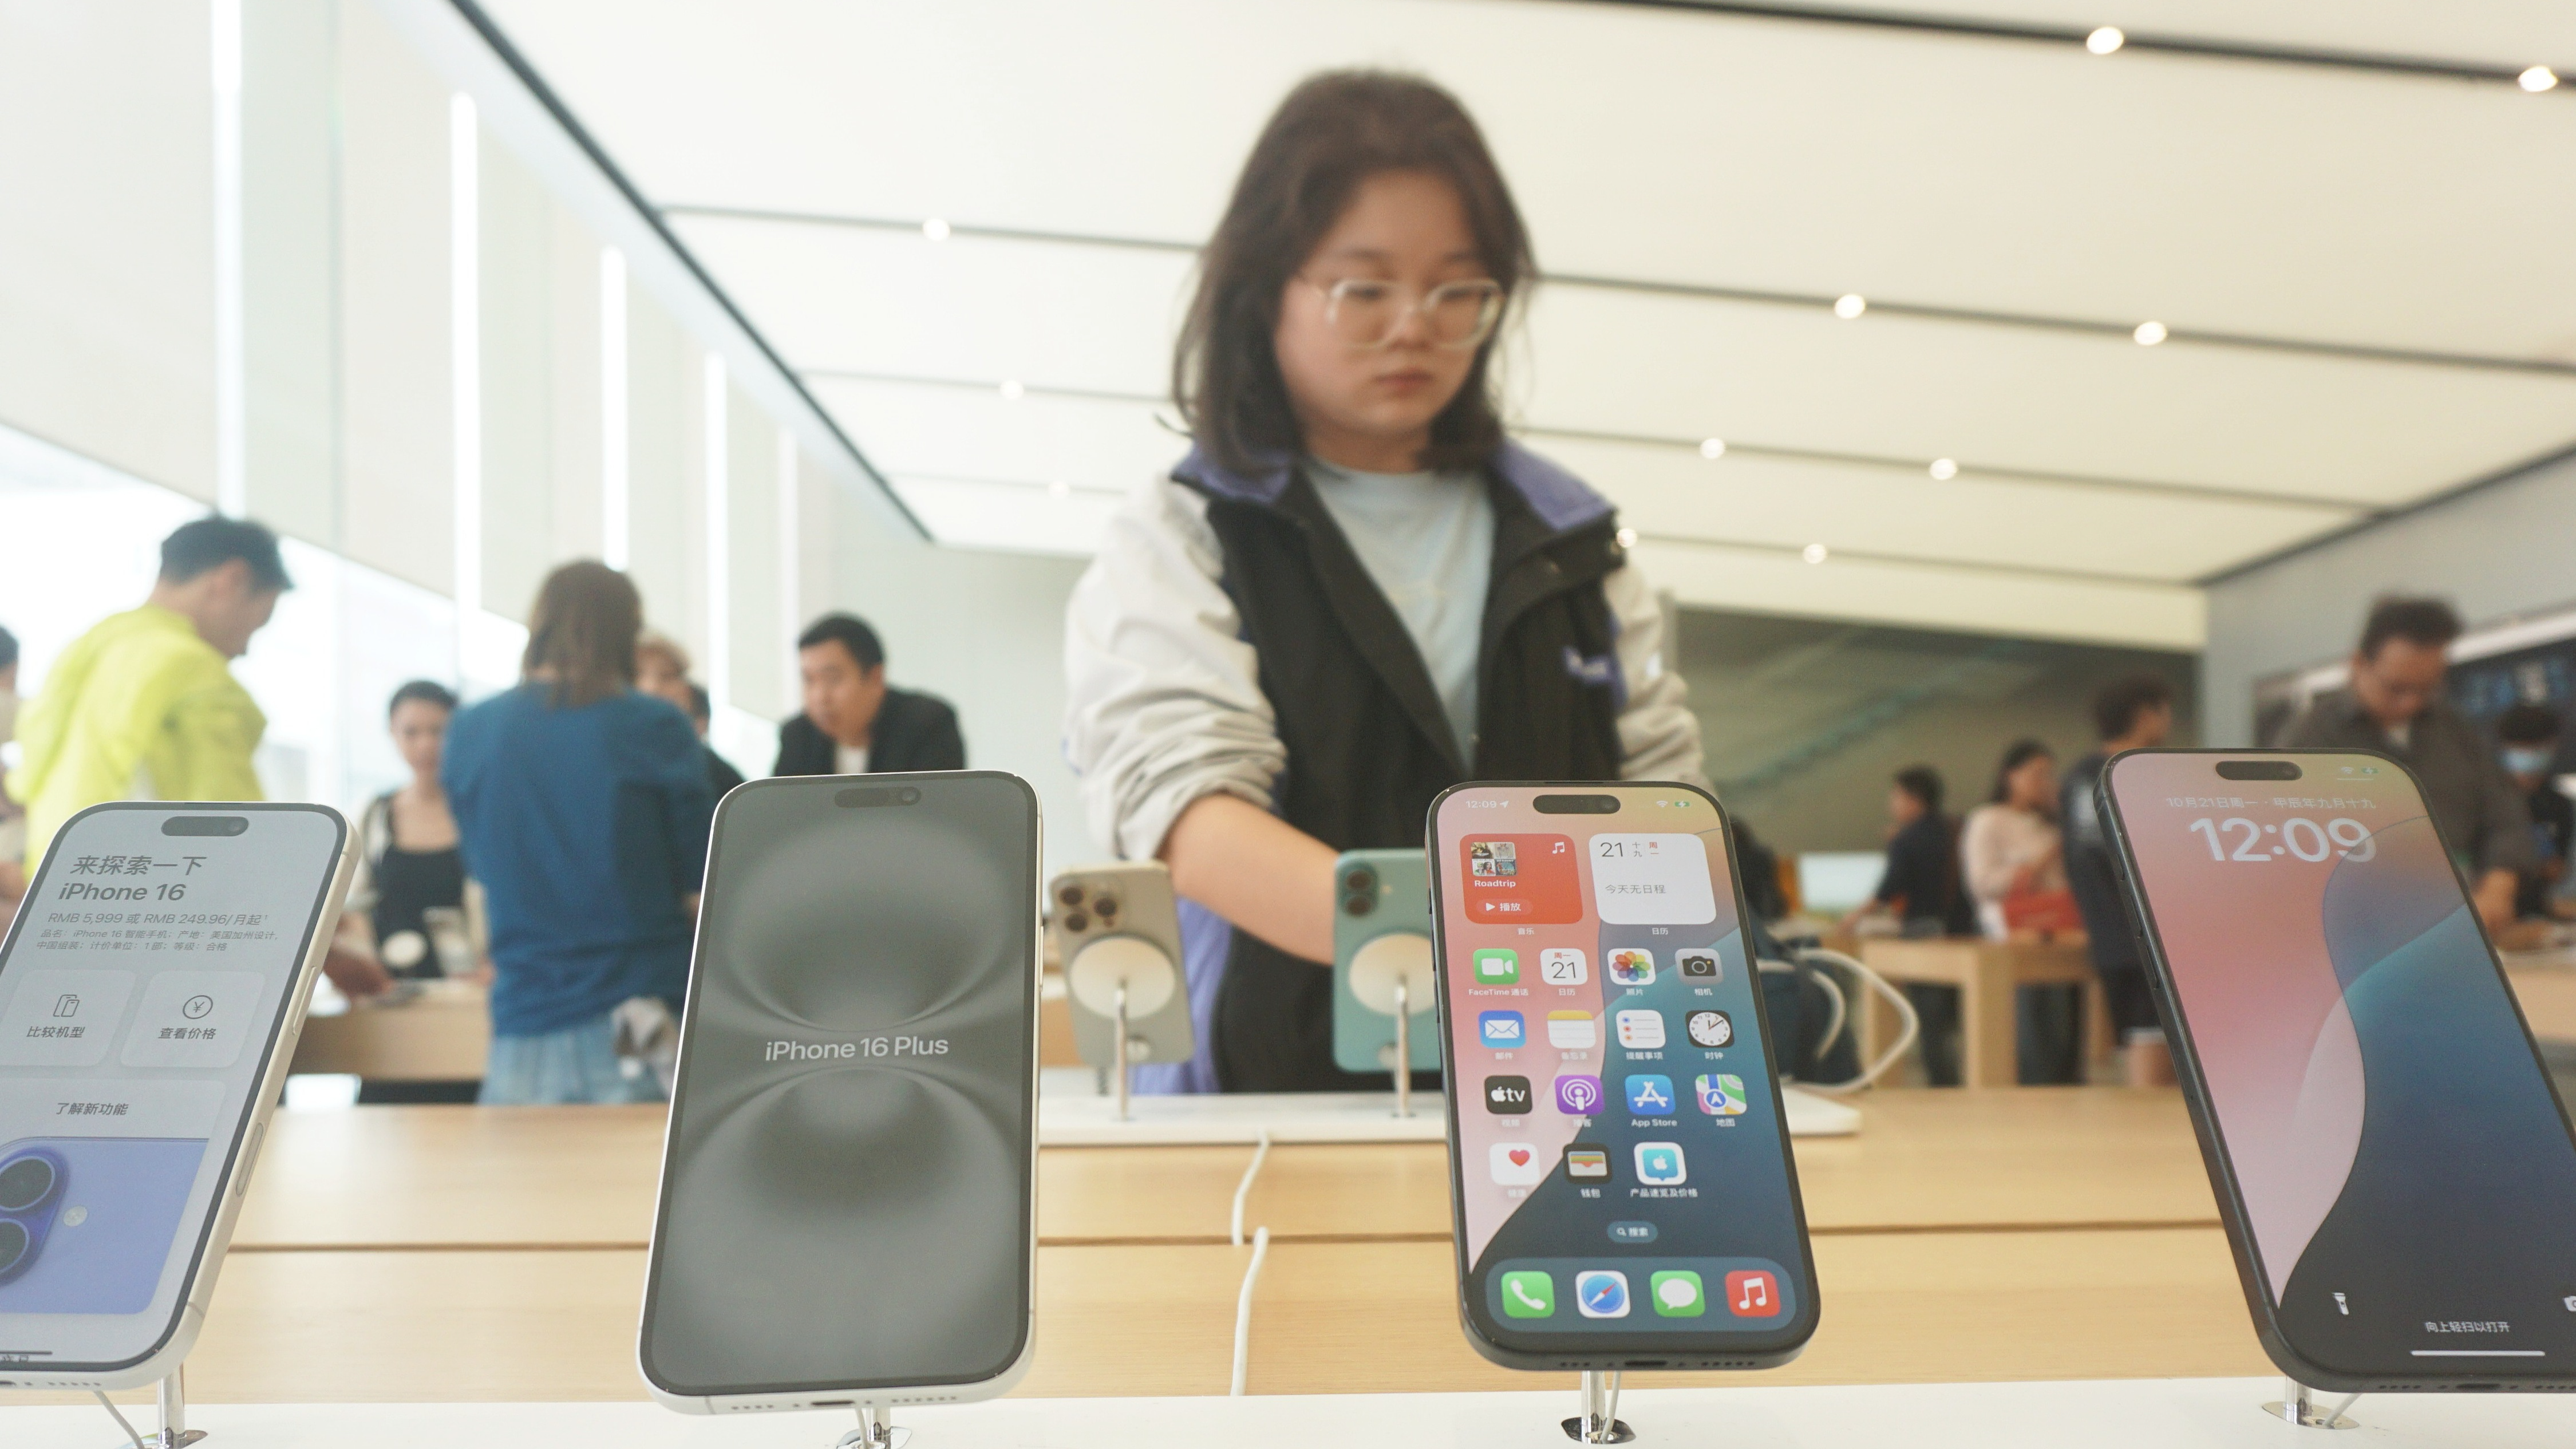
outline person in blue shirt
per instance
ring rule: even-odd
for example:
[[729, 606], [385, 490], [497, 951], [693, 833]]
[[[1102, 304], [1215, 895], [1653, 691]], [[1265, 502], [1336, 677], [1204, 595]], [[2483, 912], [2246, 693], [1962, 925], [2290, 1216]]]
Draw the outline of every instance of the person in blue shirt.
[[495, 979], [490, 1000], [493, 1043], [480, 1099], [485, 1105], [659, 1101], [668, 1091], [640, 1048], [663, 1032], [683, 1000], [713, 801], [699, 741], [681, 710], [634, 689], [641, 597], [623, 573], [585, 560], [558, 567], [539, 588], [519, 686], [457, 713], [450, 727], [442, 777], [456, 819], [467, 873], [484, 885]]

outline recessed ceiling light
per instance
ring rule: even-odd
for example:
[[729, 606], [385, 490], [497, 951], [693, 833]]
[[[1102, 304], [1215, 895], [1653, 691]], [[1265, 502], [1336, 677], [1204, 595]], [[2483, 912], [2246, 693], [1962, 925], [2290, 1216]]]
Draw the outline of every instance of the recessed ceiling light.
[[2534, 66], [2520, 73], [2517, 82], [2525, 92], [2538, 93], [2554, 89], [2559, 82], [2557, 74], [2548, 66]]
[[1070, 484], [1063, 480], [1053, 480], [1047, 486], [1047, 490], [1050, 496], [1061, 499], [1069, 496], [1072, 490]]
[[1702, 440], [1698, 446], [1698, 451], [1703, 458], [1713, 460], [1723, 457], [1726, 451], [1726, 445], [1722, 439], [1712, 436]]
[[1024, 396], [1025, 390], [1024, 385], [1015, 379], [1001, 381], [998, 391], [1004, 401], [1018, 401]]
[[1959, 469], [1955, 460], [1946, 457], [1933, 460], [1929, 466], [1929, 474], [1935, 481], [1947, 481], [1956, 477]]
[[951, 234], [950, 222], [939, 218], [929, 218], [922, 223], [921, 230], [926, 238], [933, 241], [945, 241]]
[[1802, 550], [1802, 558], [1809, 565], [1819, 565], [1826, 561], [1829, 552], [1826, 546], [1820, 543], [1811, 543]]
[[1866, 310], [1868, 305], [1865, 298], [1858, 294], [1844, 294], [1834, 303], [1833, 309], [1836, 316], [1844, 320], [1858, 319]]
[[2094, 30], [2086, 37], [2085, 46], [2094, 55], [2108, 55], [2118, 51], [2124, 46], [2126, 37], [2123, 31], [2116, 27], [2104, 26]]
[[2133, 333], [2134, 340], [2141, 346], [2155, 346], [2166, 340], [2169, 334], [2166, 326], [2158, 321], [2149, 320], [2138, 324]]
[[1631, 549], [1635, 547], [1638, 541], [1638, 534], [1634, 528], [1623, 527], [1616, 532], [1616, 540], [1622, 548]]

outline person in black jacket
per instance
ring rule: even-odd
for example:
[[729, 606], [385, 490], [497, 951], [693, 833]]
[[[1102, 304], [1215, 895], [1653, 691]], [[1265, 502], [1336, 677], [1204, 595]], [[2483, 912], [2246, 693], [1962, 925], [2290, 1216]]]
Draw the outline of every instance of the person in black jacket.
[[1667, 657], [1666, 622], [1608, 499], [1504, 434], [1490, 368], [1498, 328], [1533, 267], [1525, 227], [1474, 122], [1449, 94], [1412, 76], [1345, 71], [1310, 78], [1287, 98], [1256, 143], [1209, 247], [1174, 362], [1176, 404], [1193, 431], [1191, 453], [1135, 495], [1112, 521], [1068, 608], [1066, 745], [1097, 837], [1128, 859], [1162, 859], [1182, 900], [1185, 971], [1202, 1057], [1139, 1070], [1140, 1090], [1384, 1090], [1388, 1076], [1339, 1071], [1330, 1038], [1336, 852], [1423, 845], [1427, 805], [1446, 787], [1468, 780], [1696, 779], [1703, 767], [1698, 730]]
[[805, 710], [782, 726], [774, 775], [825, 775], [965, 769], [966, 753], [955, 712], [948, 703], [931, 695], [892, 688], [887, 682], [884, 651], [876, 633], [866, 622], [844, 612], [818, 618], [798, 639]]

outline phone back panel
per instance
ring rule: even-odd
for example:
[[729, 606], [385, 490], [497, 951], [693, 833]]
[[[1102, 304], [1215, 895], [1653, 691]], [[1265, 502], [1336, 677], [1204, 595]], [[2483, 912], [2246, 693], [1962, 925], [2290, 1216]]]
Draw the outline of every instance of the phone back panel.
[[[1333, 1020], [1335, 1062], [1342, 1070], [1359, 1073], [1388, 1072], [1395, 1020], [1362, 1004], [1351, 987], [1351, 968], [1354, 955], [1371, 941], [1390, 933], [1411, 933], [1430, 938], [1432, 927], [1427, 858], [1422, 850], [1397, 848], [1345, 851], [1336, 862], [1335, 942]], [[1420, 1011], [1411, 1022], [1408, 1046], [1412, 1071], [1437, 1072], [1441, 1064], [1435, 1012]]]

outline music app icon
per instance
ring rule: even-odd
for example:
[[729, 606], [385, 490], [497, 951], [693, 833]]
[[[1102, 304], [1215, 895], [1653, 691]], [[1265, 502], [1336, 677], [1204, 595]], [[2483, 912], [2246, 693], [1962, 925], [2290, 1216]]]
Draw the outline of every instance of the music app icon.
[[1780, 1310], [1775, 1279], [1768, 1271], [1739, 1270], [1727, 1273], [1725, 1280], [1725, 1295], [1730, 1312], [1736, 1316], [1753, 1317], [1775, 1317]]

